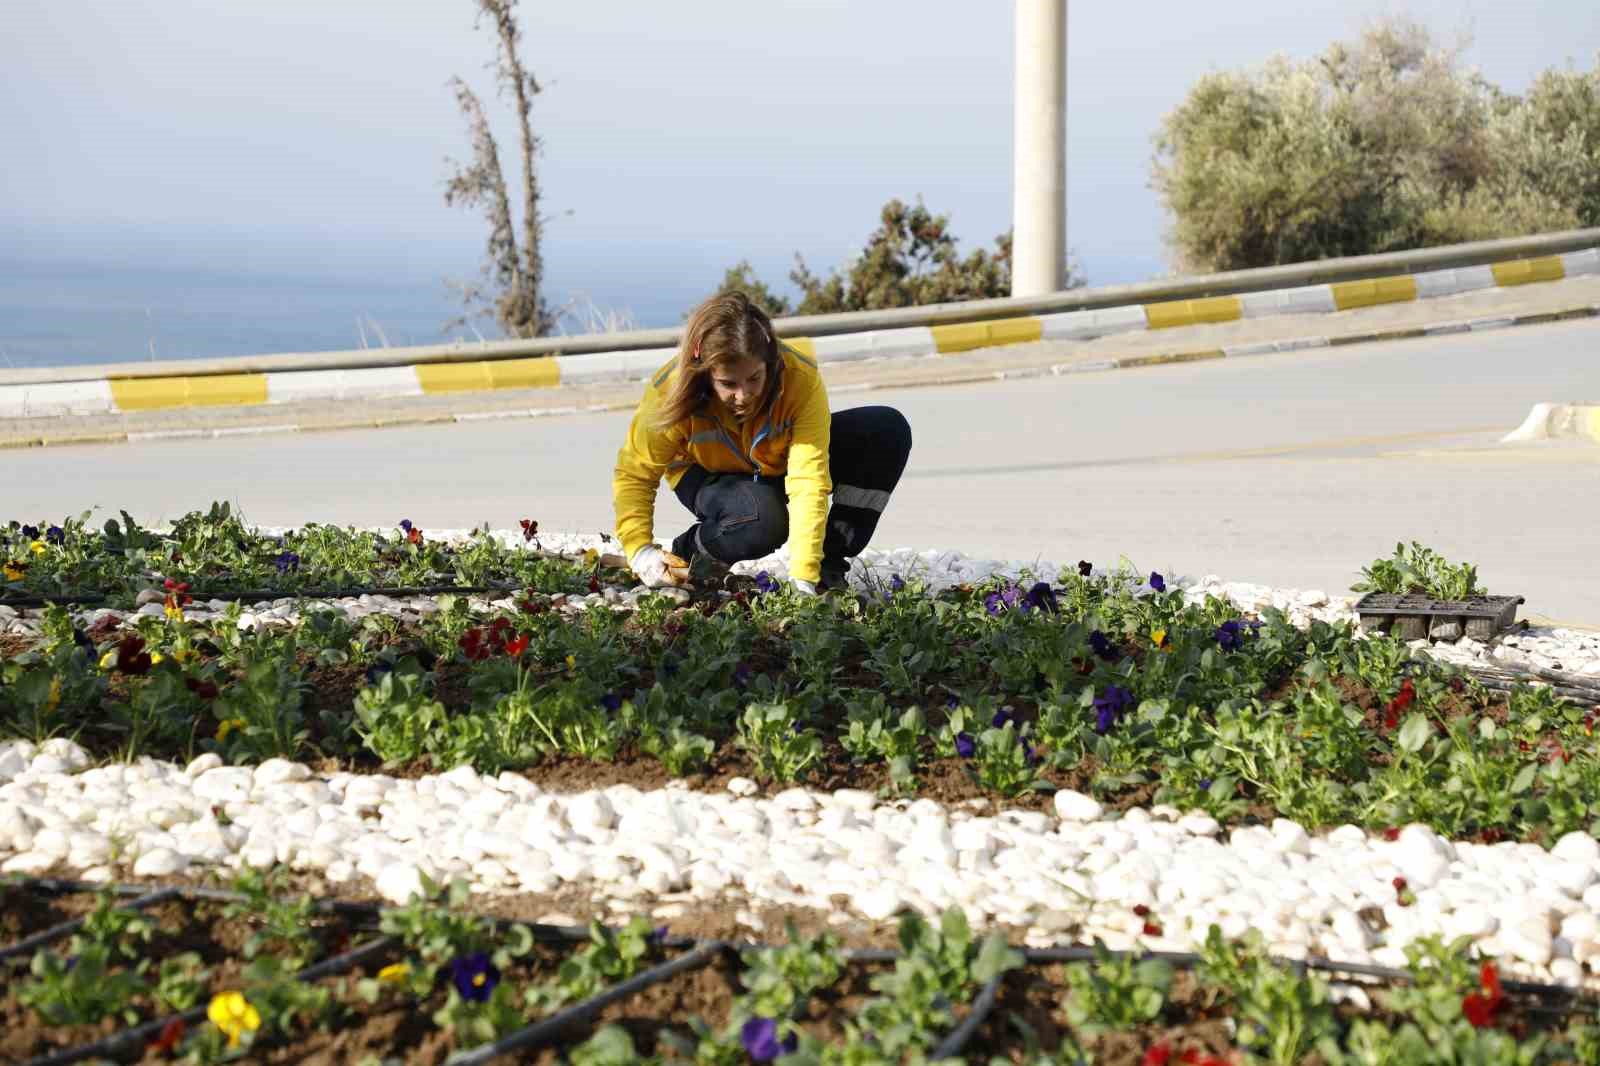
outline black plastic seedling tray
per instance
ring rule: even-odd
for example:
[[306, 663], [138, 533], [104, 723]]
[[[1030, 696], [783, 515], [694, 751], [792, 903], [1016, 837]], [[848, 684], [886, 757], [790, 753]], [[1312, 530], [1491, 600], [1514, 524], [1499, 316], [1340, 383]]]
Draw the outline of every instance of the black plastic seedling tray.
[[1486, 642], [1514, 623], [1517, 607], [1525, 601], [1522, 596], [1486, 596], [1460, 600], [1441, 600], [1421, 595], [1372, 592], [1362, 597], [1355, 606], [1362, 630], [1387, 632], [1405, 640], [1428, 639], [1453, 641], [1465, 636]]

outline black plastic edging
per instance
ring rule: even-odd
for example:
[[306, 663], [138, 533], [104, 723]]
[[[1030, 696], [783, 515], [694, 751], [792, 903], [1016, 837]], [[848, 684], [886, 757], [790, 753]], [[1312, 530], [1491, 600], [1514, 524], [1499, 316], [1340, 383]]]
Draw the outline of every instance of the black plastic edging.
[[[1414, 977], [1409, 971], [1369, 964], [1310, 957], [1302, 960], [1267, 955], [1269, 964], [1296, 971], [1302, 975], [1307, 971], [1368, 977], [1388, 982], [1413, 983]], [[1572, 986], [1515, 980], [1502, 978], [1502, 987], [1507, 990], [1534, 996], [1600, 1003], [1600, 995]], [[1028, 965], [1054, 963], [1094, 962], [1097, 957], [1095, 948], [1072, 946], [1055, 948], [1028, 948], [1021, 950]], [[1107, 950], [1106, 954], [1113, 958], [1131, 957], [1137, 960], [1161, 959], [1181, 968], [1191, 968], [1201, 961], [1197, 953], [1129, 950]]]
[[[140, 1049], [172, 1021], [180, 1021], [187, 1027], [206, 1017], [208, 1005], [193, 1008], [180, 1014], [158, 1018], [131, 1028], [122, 1030], [93, 1043], [53, 1053], [30, 1060], [24, 1066], [66, 1066], [93, 1056], [112, 1056], [132, 1044]], [[306, 982], [339, 973], [352, 968], [370, 956], [390, 947], [393, 939], [383, 936], [342, 954], [303, 969], [295, 975], [296, 980]]]
[[[505, 586], [471, 586], [449, 585], [406, 587], [365, 587], [295, 590], [242, 590], [226, 591], [188, 590], [186, 594], [194, 601], [222, 600], [250, 603], [279, 599], [335, 599], [354, 598], [363, 595], [380, 595], [393, 597], [451, 594], [472, 594], [494, 592], [515, 592], [523, 588], [519, 583]], [[53, 596], [0, 597], [0, 605], [16, 608], [34, 608], [49, 605], [77, 606], [104, 603], [108, 595], [101, 593], [82, 593], [73, 595]]]
[[643, 972], [581, 1003], [565, 1009], [492, 1043], [450, 1058], [448, 1066], [477, 1066], [514, 1051], [539, 1047], [554, 1041], [571, 1027], [587, 1022], [610, 1004], [630, 997], [650, 986], [683, 972], [705, 966], [717, 956], [731, 950], [724, 941], [708, 941], [686, 954]]
[[[59, 924], [33, 934], [0, 949], [0, 961], [8, 959], [77, 931], [86, 922], [82, 916]], [[179, 896], [179, 891], [174, 888], [164, 888], [137, 898], [114, 909], [119, 910], [139, 910]]]
[[956, 1056], [964, 1049], [967, 1043], [990, 1014], [997, 999], [1004, 974], [999, 974], [985, 984], [972, 1003], [967, 1017], [927, 1054], [930, 1060], [937, 1060]]

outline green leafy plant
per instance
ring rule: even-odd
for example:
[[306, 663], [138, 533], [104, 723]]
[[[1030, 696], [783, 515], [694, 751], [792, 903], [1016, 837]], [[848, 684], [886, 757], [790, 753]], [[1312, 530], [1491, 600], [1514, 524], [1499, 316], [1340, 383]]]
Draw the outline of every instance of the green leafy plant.
[[18, 1001], [52, 1024], [91, 1024], [116, 1015], [131, 1025], [139, 1016], [132, 1003], [147, 991], [146, 973], [150, 960], [141, 957], [139, 945], [149, 940], [154, 929], [149, 919], [136, 911], [118, 906], [115, 896], [102, 891], [80, 929], [69, 939], [65, 956], [44, 948], [34, 954], [30, 964], [31, 980], [18, 984]]
[[1266, 956], [1257, 933], [1239, 942], [1225, 941], [1218, 926], [1212, 925], [1199, 952], [1201, 961], [1197, 971], [1202, 983], [1220, 988], [1229, 999], [1239, 1023], [1236, 1038], [1239, 1044], [1275, 1066], [1294, 1066], [1316, 1045], [1336, 1036], [1337, 1030], [1325, 980], [1315, 975], [1301, 976], [1273, 964]]
[[589, 930], [590, 943], [563, 961], [554, 980], [528, 989], [525, 996], [527, 1006], [542, 1013], [550, 1013], [563, 1006], [590, 998], [607, 988], [633, 976], [652, 949], [656, 935], [649, 921], [641, 916], [636, 916], [622, 929], [613, 931], [597, 921], [591, 922]]
[[794, 782], [802, 779], [808, 767], [821, 758], [823, 748], [820, 738], [814, 733], [804, 728], [801, 720], [787, 703], [750, 704], [739, 720], [738, 742], [752, 757], [759, 773], [778, 782]]
[[308, 895], [289, 900], [280, 894], [287, 874], [283, 868], [277, 867], [267, 872], [245, 866], [233, 880], [232, 889], [246, 898], [224, 904], [224, 917], [249, 920], [253, 928], [240, 949], [245, 957], [253, 960], [266, 948], [270, 948], [288, 965], [297, 968], [311, 960], [317, 952], [314, 921], [315, 903]]
[[147, 989], [144, 974], [146, 963], [130, 967], [116, 965], [112, 948], [100, 943], [81, 943], [65, 957], [48, 950], [36, 952], [30, 964], [31, 981], [20, 983], [17, 990], [18, 1001], [52, 1024], [90, 1024], [118, 1015], [130, 1025], [140, 1016], [131, 1004]]
[[1453, 564], [1432, 549], [1414, 541], [1409, 545], [1397, 543], [1394, 555], [1388, 559], [1377, 559], [1362, 569], [1360, 580], [1351, 586], [1352, 591], [1400, 594], [1416, 593], [1439, 599], [1458, 600], [1484, 595], [1486, 590], [1478, 585], [1476, 567], [1471, 564]]
[[1159, 958], [1137, 959], [1130, 954], [1112, 955], [1098, 939], [1094, 945], [1095, 959], [1094, 963], [1074, 963], [1065, 970], [1069, 990], [1065, 1003], [1066, 1016], [1076, 1032], [1089, 1037], [1113, 1029], [1127, 1029], [1152, 1022], [1160, 1016], [1171, 987], [1173, 975], [1171, 964]]
[[879, 694], [874, 693], [872, 698], [852, 705], [848, 714], [849, 728], [840, 738], [842, 746], [858, 762], [881, 760], [887, 764], [893, 786], [902, 791], [914, 791], [916, 784], [914, 773], [921, 746], [927, 732], [925, 715], [919, 707], [914, 706], [896, 714]]
[[432, 677], [423, 671], [415, 658], [408, 656], [380, 677], [375, 684], [363, 687], [355, 697], [354, 708], [360, 734], [366, 746], [388, 766], [404, 764], [416, 760], [429, 750], [430, 738], [449, 719], [444, 705], [427, 693]]

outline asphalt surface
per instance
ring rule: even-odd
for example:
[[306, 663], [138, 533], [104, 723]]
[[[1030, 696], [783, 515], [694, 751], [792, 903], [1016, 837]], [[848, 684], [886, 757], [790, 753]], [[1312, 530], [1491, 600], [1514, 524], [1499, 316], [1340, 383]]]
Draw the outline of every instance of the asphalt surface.
[[[1405, 540], [1418, 539], [1452, 558], [1473, 561], [1492, 592], [1527, 596], [1525, 615], [1600, 624], [1600, 447], [1568, 441], [1506, 447], [1495, 443], [1538, 402], [1600, 398], [1600, 323], [1589, 321], [1112, 372], [835, 395], [834, 408], [886, 402], [904, 410], [917, 434], [911, 464], [874, 538], [877, 547], [951, 548], [992, 557], [1111, 563], [1125, 556], [1139, 568], [1343, 592], [1364, 564]], [[407, 517], [425, 528], [507, 527], [528, 516], [552, 530], [610, 531], [610, 470], [629, 415], [606, 412], [558, 417], [284, 435], [9, 450], [0, 466], [0, 518], [57, 516], [96, 507], [156, 524], [219, 498], [233, 501], [248, 521], [271, 525], [323, 522], [388, 525]], [[661, 496], [658, 535], [670, 539], [689, 518], [670, 496]]]

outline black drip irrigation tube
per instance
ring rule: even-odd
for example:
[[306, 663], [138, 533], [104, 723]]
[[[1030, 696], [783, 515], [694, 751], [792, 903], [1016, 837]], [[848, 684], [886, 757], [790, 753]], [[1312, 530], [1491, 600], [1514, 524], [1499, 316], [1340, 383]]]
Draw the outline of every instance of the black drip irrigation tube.
[[[252, 603], [281, 599], [337, 599], [354, 598], [363, 595], [380, 595], [394, 598], [451, 594], [477, 594], [497, 592], [516, 592], [523, 587], [517, 583], [490, 585], [439, 585], [396, 587], [380, 586], [358, 586], [343, 588], [292, 590], [277, 589], [227, 590], [189, 590], [184, 594], [194, 601], [221, 600], [231, 602]], [[16, 608], [37, 608], [49, 605], [68, 606], [83, 606], [106, 603], [108, 595], [104, 593], [78, 593], [70, 595], [44, 596], [0, 597], [0, 606]]]
[[[85, 919], [80, 917], [45, 929], [0, 949], [0, 962], [23, 954], [43, 945], [75, 932], [83, 926]], [[115, 909], [120, 910], [139, 910], [181, 896], [177, 888], [164, 888], [138, 897]]]
[[495, 1042], [451, 1057], [449, 1066], [477, 1066], [514, 1051], [537, 1048], [555, 1041], [569, 1028], [589, 1021], [607, 1006], [632, 996], [645, 989], [677, 974], [701, 968], [731, 948], [723, 941], [707, 941], [683, 955], [633, 976], [585, 1001], [557, 1012]]
[[[761, 941], [702, 940], [671, 936], [660, 941], [662, 947], [687, 949], [680, 955], [493, 1042], [450, 1057], [450, 1066], [480, 1066], [506, 1055], [546, 1046], [559, 1040], [572, 1029], [592, 1021], [602, 1010], [675, 976], [702, 968], [719, 957], [773, 947]], [[99, 891], [132, 898], [119, 909], [141, 909], [174, 899], [237, 902], [250, 898], [235, 891], [193, 886], [149, 886], [97, 883], [47, 878], [23, 878], [4, 881], [5, 886], [52, 895]], [[100, 1055], [111, 1055], [151, 1039], [176, 1020], [189, 1026], [205, 1017], [207, 1007], [197, 1007], [180, 1014], [154, 1019], [88, 1044], [32, 1059], [24, 1066], [62, 1066]], [[994, 1010], [1006, 975], [1000, 974], [980, 987], [962, 1021], [928, 1052], [930, 1060], [958, 1056]], [[1563, 1014], [1600, 1004], [1600, 996], [1571, 986], [1502, 979], [1504, 990], [1544, 1002], [1527, 1007], [1540, 1013]], [[1411, 972], [1377, 965], [1319, 958], [1289, 959], [1268, 956], [1270, 962], [1304, 977], [1310, 971], [1384, 982], [1411, 983]], [[341, 973], [394, 946], [393, 937], [383, 936], [306, 968], [295, 975], [299, 981], [310, 981]], [[498, 930], [522, 924], [538, 941], [575, 943], [589, 940], [589, 927], [548, 925], [484, 916]], [[1025, 967], [1095, 961], [1101, 953], [1090, 946], [1020, 949]], [[313, 901], [317, 912], [375, 920], [394, 909], [375, 902], [325, 899]], [[0, 949], [1, 962], [75, 931], [83, 922], [79, 919], [58, 925]], [[1201, 962], [1196, 952], [1106, 951], [1111, 958], [1159, 959], [1186, 970]], [[862, 948], [840, 950], [840, 960], [848, 964], [891, 964], [904, 956], [895, 949]]]

